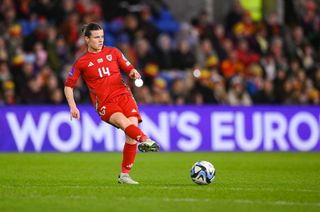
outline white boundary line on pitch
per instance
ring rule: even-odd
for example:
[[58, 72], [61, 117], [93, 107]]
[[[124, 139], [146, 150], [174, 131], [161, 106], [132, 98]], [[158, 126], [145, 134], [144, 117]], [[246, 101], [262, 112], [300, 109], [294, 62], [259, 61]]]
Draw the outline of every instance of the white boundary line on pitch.
[[279, 205], [286, 206], [313, 206], [320, 207], [320, 202], [302, 202], [282, 201], [272, 201], [252, 200], [244, 200], [240, 199], [228, 200], [210, 199], [204, 198], [198, 198], [200, 199], [194, 198], [145, 198], [132, 198], [122, 197], [118, 199], [125, 200], [133, 199], [136, 200], [161, 200], [167, 202], [201, 202], [220, 203], [228, 203], [247, 204], [261, 204], [266, 205], [264, 204], [271, 205], [276, 205], [281, 206]]
[[[197, 198], [161, 198], [141, 197], [118, 197], [114, 198], [110, 198], [113, 200], [126, 201], [130, 200], [137, 201], [151, 201], [151, 200], [167, 202], [185, 202], [183, 203], [200, 202], [213, 203], [220, 204], [218, 203], [227, 204], [242, 204], [261, 205], [265, 205], [286, 206], [307, 206], [320, 207], [320, 202], [301, 202], [285, 201], [279, 200], [275, 201], [267, 200], [266, 201], [260, 200], [256, 200], [234, 199], [227, 200], [223, 199], [219, 199]], [[32, 198], [37, 199], [47, 199], [61, 197], [60, 195], [40, 195], [30, 194], [27, 196], [20, 196], [16, 198], [19, 199], [28, 199]], [[71, 199], [75, 199], [79, 200], [84, 199], [99, 199], [99, 197], [97, 196], [89, 196], [71, 195], [69, 196], [63, 196], [63, 198]]]
[[252, 200], [233, 200], [235, 201], [230, 201], [230, 203], [235, 202], [235, 203], [246, 204], [260, 204], [275, 205], [292, 206], [313, 206], [320, 207], [320, 202], [301, 202], [283, 201], [270, 201]]
[[[188, 187], [184, 187], [184, 189], [193, 190], [201, 188], [202, 191], [215, 191], [213, 190], [221, 191], [225, 190], [226, 191], [230, 190], [235, 191], [264, 191], [275, 192], [280, 191], [295, 192], [316, 193], [320, 193], [320, 190], [304, 189], [287, 189], [259, 188], [251, 188], [229, 187], [212, 187], [209, 185], [208, 187], [200, 186]], [[104, 185], [100, 186], [94, 185], [96, 186], [84, 185], [85, 186], [79, 185], [0, 185], [0, 187], [7, 188], [34, 188], [41, 187], [48, 188], [46, 187], [63, 188], [76, 188], [74, 189], [81, 188], [101, 188], [101, 189], [105, 188], [109, 189], [110, 188], [124, 188], [120, 185], [116, 185], [116, 183], [114, 186]], [[174, 186], [164, 186], [150, 185], [146, 185], [148, 186], [142, 188], [147, 189], [149, 188], [154, 190], [158, 189], [158, 190], [162, 189], [169, 190], [175, 190], [180, 189], [180, 187]], [[138, 185], [137, 188], [139, 188]]]

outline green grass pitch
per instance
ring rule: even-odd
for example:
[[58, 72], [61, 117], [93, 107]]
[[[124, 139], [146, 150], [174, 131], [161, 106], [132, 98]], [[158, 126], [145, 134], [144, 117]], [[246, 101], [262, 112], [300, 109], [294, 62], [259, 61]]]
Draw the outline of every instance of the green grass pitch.
[[[116, 180], [118, 175], [121, 158], [121, 153], [64, 153], [18, 154], [0, 154], [0, 211], [185, 211], [316, 211], [320, 211], [320, 153], [225, 153], [207, 152], [205, 153], [138, 153], [135, 165], [130, 175], [141, 184], [137, 185], [119, 185]], [[194, 185], [189, 176], [189, 171], [195, 161], [206, 160], [212, 162], [218, 171], [214, 183], [204, 186]]]

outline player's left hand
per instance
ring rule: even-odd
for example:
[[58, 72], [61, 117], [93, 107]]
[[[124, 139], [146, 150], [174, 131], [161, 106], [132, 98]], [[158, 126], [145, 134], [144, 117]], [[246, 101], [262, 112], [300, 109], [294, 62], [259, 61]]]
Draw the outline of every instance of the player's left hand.
[[135, 69], [132, 69], [129, 74], [129, 77], [132, 79], [140, 79], [141, 77], [140, 73]]

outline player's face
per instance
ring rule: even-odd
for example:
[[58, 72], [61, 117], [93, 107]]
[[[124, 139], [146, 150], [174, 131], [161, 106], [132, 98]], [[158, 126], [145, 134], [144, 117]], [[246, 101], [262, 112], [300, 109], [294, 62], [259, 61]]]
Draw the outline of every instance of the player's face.
[[101, 50], [103, 46], [104, 40], [104, 34], [103, 30], [92, 30], [91, 32], [91, 36], [89, 37], [85, 37], [85, 39], [87, 43], [88, 47], [88, 51], [91, 52], [97, 52]]

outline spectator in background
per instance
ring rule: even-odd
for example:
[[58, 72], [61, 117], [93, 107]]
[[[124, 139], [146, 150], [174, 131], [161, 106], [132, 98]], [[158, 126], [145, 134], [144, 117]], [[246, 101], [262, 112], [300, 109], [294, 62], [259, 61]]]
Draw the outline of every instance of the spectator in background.
[[0, 91], [0, 106], [1, 106], [5, 104], [4, 101], [2, 94], [3, 93], [2, 89], [0, 89], [1, 93]]
[[14, 75], [14, 79], [16, 86], [16, 92], [17, 98], [19, 99], [19, 103], [23, 98], [25, 98], [23, 93], [27, 83], [35, 74], [34, 67], [33, 63], [26, 61], [19, 67], [14, 68], [15, 70]]
[[33, 76], [32, 78], [28, 80], [26, 85], [22, 88], [21, 95], [21, 103], [26, 104], [45, 104], [49, 103], [49, 96], [50, 96], [48, 91], [44, 85], [44, 80], [42, 76], [38, 74], [38, 75]]
[[266, 25], [267, 37], [269, 41], [273, 38], [276, 37], [285, 37], [284, 27], [281, 25], [279, 21], [280, 19], [276, 13], [273, 13], [269, 14], [266, 20]]
[[47, 83], [48, 92], [50, 93], [49, 102], [53, 104], [57, 104], [66, 103], [62, 92], [59, 88], [62, 85], [59, 85], [59, 81], [56, 75], [53, 72], [48, 74], [46, 85]]
[[316, 65], [316, 56], [314, 50], [311, 46], [312, 45], [305, 45], [303, 49], [302, 64], [302, 65], [305, 69], [306, 72], [310, 77], [312, 72], [315, 69]]
[[159, 70], [157, 62], [157, 60], [155, 52], [151, 48], [150, 44], [147, 39], [142, 38], [137, 40], [135, 44], [136, 54], [136, 59], [137, 59], [136, 63], [138, 68], [143, 71], [144, 78], [145, 84], [151, 88], [153, 83], [154, 83], [154, 79], [158, 74]]
[[188, 91], [185, 86], [184, 80], [182, 79], [176, 78], [178, 79], [174, 79], [172, 83], [171, 82], [170, 95], [172, 98], [173, 104], [180, 105], [184, 105], [186, 103], [185, 100], [186, 96]]
[[156, 56], [150, 44], [147, 39], [141, 38], [142, 39], [138, 39], [135, 44], [135, 48], [137, 53], [137, 67], [142, 70], [144, 70], [147, 65], [150, 64], [157, 64], [157, 61]]
[[288, 76], [290, 76], [297, 75], [298, 71], [302, 68], [301, 67], [300, 63], [298, 59], [292, 59], [288, 64], [288, 70], [287, 68]]
[[159, 104], [163, 105], [172, 104], [172, 100], [171, 99], [170, 94], [168, 91], [168, 87], [167, 82], [163, 79], [159, 77], [158, 77], [154, 79], [154, 83], [152, 85], [152, 93], [153, 101], [155, 104]]
[[[181, 25], [180, 29], [176, 34], [173, 39], [174, 40], [178, 41], [183, 40], [187, 40], [190, 45], [190, 48], [193, 50], [191, 51], [196, 51], [197, 47], [199, 43], [199, 36], [200, 34], [196, 27], [196, 26], [186, 22], [183, 22]], [[173, 49], [175, 46], [176, 45], [172, 45]]]
[[228, 34], [231, 34], [231, 32], [234, 26], [242, 17], [245, 11], [244, 10], [239, 0], [234, 0], [231, 8], [227, 14], [226, 17], [226, 29]]
[[0, 83], [4, 83], [4, 82], [12, 79], [12, 76], [10, 72], [8, 64], [4, 61], [0, 61]]
[[267, 80], [271, 80], [271, 81], [275, 79], [276, 73], [276, 69], [277, 69], [275, 61], [272, 55], [268, 54], [263, 57], [262, 57], [260, 61], [265, 73], [265, 79]]
[[273, 81], [273, 85], [274, 89], [276, 102], [277, 104], [281, 104], [284, 103], [284, 96], [285, 90], [284, 86], [287, 76], [287, 74], [284, 69], [279, 68], [276, 73], [276, 75]]
[[307, 40], [304, 38], [304, 34], [303, 29], [301, 26], [295, 26], [292, 32], [292, 36], [291, 39], [288, 44], [288, 48], [289, 58], [298, 58], [301, 63], [303, 59], [303, 52], [304, 46], [308, 45], [307, 44]]
[[218, 101], [215, 97], [213, 90], [213, 85], [211, 79], [211, 72], [207, 70], [202, 70], [201, 72], [201, 76], [195, 81], [194, 85], [189, 93], [188, 99], [189, 103], [198, 104], [196, 105], [211, 104], [216, 104], [219, 102]]
[[174, 53], [172, 49], [172, 42], [170, 37], [166, 34], [161, 34], [158, 38], [156, 56], [157, 60], [157, 64], [159, 64], [159, 68], [162, 70], [171, 70], [174, 66]]
[[[141, 39], [145, 39], [143, 32], [139, 28], [139, 24], [137, 16], [133, 14], [129, 14], [125, 17], [124, 28], [124, 32], [129, 35], [129, 36], [131, 40], [130, 41], [131, 44], [135, 42], [136, 40]], [[147, 41], [148, 43], [150, 42], [148, 41]]]
[[65, 99], [61, 90], [62, 89], [56, 88], [50, 92], [51, 96], [50, 94], [50, 104], [58, 105], [61, 104], [66, 103], [65, 100]]
[[150, 6], [146, 4], [145, 3], [142, 7], [142, 11], [141, 9], [139, 16], [140, 17], [139, 30], [143, 33], [143, 37], [144, 37], [151, 43], [155, 44], [160, 33], [158, 29], [155, 25], [154, 19]]
[[0, 37], [0, 61], [8, 61], [8, 56], [7, 47], [5, 39], [1, 36]]
[[236, 76], [231, 79], [231, 84], [228, 93], [228, 101], [230, 105], [245, 105], [247, 106], [252, 105], [252, 101], [250, 96], [246, 90], [245, 89], [243, 80], [240, 76]]
[[201, 66], [199, 67], [205, 67], [207, 63], [210, 58], [216, 58], [218, 61], [218, 57], [210, 40], [206, 38], [200, 41], [200, 43], [199, 48], [197, 54], [197, 64]]
[[320, 67], [317, 67], [311, 79], [313, 80], [313, 83], [316, 89], [319, 90], [320, 90]]
[[17, 104], [16, 103], [15, 86], [14, 82], [10, 80], [9, 81], [5, 81], [3, 84], [4, 96], [4, 104], [9, 105]]
[[55, 21], [57, 25], [57, 26], [61, 26], [63, 23], [67, 18], [70, 14], [76, 12], [75, 3], [75, 1], [73, 0], [62, 0], [62, 4], [55, 5], [56, 9], [54, 12], [56, 13], [54, 14], [60, 14], [57, 16], [53, 16], [55, 17]]
[[300, 95], [298, 88], [299, 90], [299, 84], [296, 78], [291, 76], [292, 77], [290, 77], [284, 81], [284, 87], [283, 85], [284, 92], [282, 93], [283, 97], [283, 104], [291, 105], [298, 104], [299, 102], [299, 93]]
[[274, 37], [271, 42], [270, 49], [270, 53], [274, 59], [276, 64], [276, 67], [279, 68], [284, 69], [284, 70], [288, 69], [288, 61], [286, 57], [285, 57], [283, 44], [283, 40], [279, 37]]
[[182, 40], [178, 43], [178, 47], [174, 54], [174, 67], [180, 70], [184, 70], [188, 69], [193, 68], [196, 62], [196, 59], [194, 53], [191, 51], [189, 43], [187, 40]]
[[210, 39], [211, 42], [213, 47], [214, 47], [217, 54], [219, 58], [219, 60], [224, 60], [227, 56], [227, 52], [228, 50], [223, 47], [223, 45], [227, 38], [226, 38], [224, 26], [221, 24], [217, 24], [214, 28], [213, 26], [214, 32]]
[[46, 50], [44, 48], [43, 44], [40, 42], [36, 42], [34, 45], [34, 51], [33, 51], [35, 54], [35, 62], [37, 67], [42, 67], [47, 64], [48, 54]]
[[79, 37], [79, 30], [78, 26], [80, 25], [80, 18], [78, 13], [74, 12], [72, 13], [67, 15], [66, 19], [62, 25], [61, 24], [60, 30], [63, 36], [66, 40], [67, 43], [73, 44], [71, 48], [75, 48], [75, 45], [74, 45], [77, 41]]
[[11, 75], [8, 64], [6, 62], [2, 61], [2, 63], [0, 60], [0, 91], [2, 91], [3, 95], [0, 100], [2, 103], [3, 104], [11, 105], [12, 104], [16, 104], [15, 84], [13, 81], [12, 75]]
[[306, 37], [315, 48], [315, 50], [319, 50], [319, 45], [320, 39], [319, 35], [320, 25], [320, 15], [318, 11], [320, 9], [314, 0], [305, 0], [307, 1], [303, 1], [304, 5], [304, 13], [301, 18], [302, 20], [300, 25], [303, 27], [303, 30]]
[[47, 52], [48, 56], [48, 63], [57, 75], [59, 75], [64, 64], [68, 63], [71, 59], [71, 50], [65, 39], [62, 35], [58, 33], [57, 29], [53, 26], [49, 26], [48, 31], [48, 38], [46, 42]]
[[257, 92], [254, 96], [253, 98], [253, 102], [256, 104], [263, 104], [268, 105], [273, 104], [277, 101], [276, 100], [274, 93], [275, 92], [274, 90], [272, 81], [268, 80], [265, 80], [263, 83], [263, 85], [262, 89]]
[[260, 60], [260, 58], [258, 54], [253, 52], [250, 50], [248, 42], [244, 39], [241, 39], [238, 44], [238, 46], [237, 51], [236, 49], [238, 61], [242, 64], [243, 64], [244, 68], [248, 67], [249, 66], [254, 63], [258, 63]]
[[139, 104], [152, 104], [154, 102], [153, 97], [151, 93], [150, 88], [148, 86], [144, 86], [139, 89], [140, 90], [134, 91], [136, 98], [137, 102], [139, 102]]
[[225, 82], [225, 81], [222, 76], [217, 73], [213, 73], [212, 77], [213, 87], [214, 98], [217, 102], [217, 104], [227, 105], [229, 102], [227, 92], [225, 88], [226, 87]]
[[243, 64], [239, 63], [236, 50], [231, 50], [229, 53], [228, 57], [223, 61], [222, 61], [220, 69], [221, 69], [222, 76], [228, 81], [234, 76], [238, 73], [243, 71]]
[[245, 78], [246, 80], [246, 84], [245, 82], [246, 89], [251, 97], [255, 95], [257, 92], [263, 88], [264, 81], [263, 76], [263, 71], [260, 65], [258, 64], [251, 64], [250, 66], [246, 68]]

